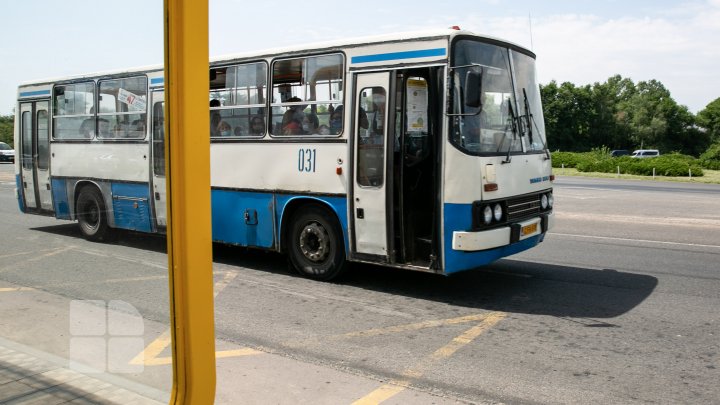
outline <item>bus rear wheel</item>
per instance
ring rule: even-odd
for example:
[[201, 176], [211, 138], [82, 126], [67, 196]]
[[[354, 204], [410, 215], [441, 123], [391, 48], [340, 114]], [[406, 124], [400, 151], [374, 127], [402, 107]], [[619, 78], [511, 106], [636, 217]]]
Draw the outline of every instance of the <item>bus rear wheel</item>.
[[76, 215], [80, 229], [84, 237], [88, 240], [97, 242], [109, 240], [112, 233], [107, 221], [107, 212], [102, 195], [98, 189], [92, 186], [87, 186], [82, 188], [78, 196], [76, 204]]
[[320, 206], [312, 205], [300, 209], [292, 217], [287, 241], [289, 261], [296, 271], [306, 277], [317, 280], [328, 281], [338, 277], [346, 269], [345, 252], [341, 229], [334, 215], [328, 210]]

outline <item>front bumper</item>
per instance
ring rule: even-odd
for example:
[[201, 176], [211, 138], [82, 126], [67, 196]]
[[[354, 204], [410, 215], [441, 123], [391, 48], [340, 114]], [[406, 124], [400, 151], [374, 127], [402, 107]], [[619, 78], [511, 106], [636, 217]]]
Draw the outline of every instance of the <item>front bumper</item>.
[[[531, 237], [543, 234], [554, 226], [554, 212], [550, 212], [527, 220], [511, 224], [506, 226], [485, 231], [470, 232], [462, 231], [453, 231], [452, 248], [453, 250], [470, 252], [487, 250], [504, 246], [524, 240]], [[528, 232], [522, 232], [523, 229]]]

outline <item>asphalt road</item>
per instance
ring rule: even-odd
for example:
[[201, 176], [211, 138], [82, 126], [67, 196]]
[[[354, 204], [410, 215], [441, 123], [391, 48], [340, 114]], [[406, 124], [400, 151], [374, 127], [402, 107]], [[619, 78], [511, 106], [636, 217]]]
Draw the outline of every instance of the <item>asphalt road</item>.
[[[289, 273], [283, 256], [223, 246], [215, 246], [216, 297], [216, 332], [222, 341], [383, 381], [407, 382], [414, 388], [447, 399], [472, 403], [714, 403], [720, 398], [720, 185], [562, 178], [555, 182], [557, 224], [542, 244], [533, 250], [502, 260], [486, 268], [449, 277], [355, 265], [348, 277], [337, 283], [312, 282]], [[150, 325], [148, 335], [158, 334], [168, 323], [164, 238], [124, 232], [115, 244], [96, 244], [83, 241], [74, 223], [18, 213], [11, 165], [0, 165], [0, 286], [26, 286], [57, 297], [100, 300], [121, 299], [134, 305]], [[54, 320], [39, 323], [31, 330], [19, 327], [30, 303], [0, 293], [2, 337], [51, 350]], [[160, 382], [149, 375], [137, 377], [160, 387]], [[17, 313], [17, 318], [7, 319], [7, 313]]]

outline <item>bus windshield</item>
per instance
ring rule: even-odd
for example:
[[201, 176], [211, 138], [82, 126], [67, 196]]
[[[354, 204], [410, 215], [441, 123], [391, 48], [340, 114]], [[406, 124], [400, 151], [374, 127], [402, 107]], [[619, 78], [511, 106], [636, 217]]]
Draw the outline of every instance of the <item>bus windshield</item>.
[[[545, 150], [545, 131], [539, 91], [535, 76], [535, 58], [505, 47], [473, 40], [462, 40], [456, 42], [452, 57], [451, 79], [450, 142], [468, 154], [497, 155], [540, 152]], [[480, 74], [481, 86], [480, 105], [476, 107], [466, 102], [465, 83], [469, 71]]]

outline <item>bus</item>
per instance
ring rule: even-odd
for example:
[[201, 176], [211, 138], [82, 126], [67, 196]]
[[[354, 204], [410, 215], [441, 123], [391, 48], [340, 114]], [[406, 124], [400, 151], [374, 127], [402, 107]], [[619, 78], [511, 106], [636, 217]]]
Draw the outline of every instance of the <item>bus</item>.
[[[211, 128], [194, 136], [210, 137], [212, 232], [214, 242], [282, 252], [299, 273], [312, 279], [329, 280], [341, 274], [350, 262], [362, 262], [447, 275], [479, 267], [535, 246], [542, 241], [554, 222], [551, 163], [545, 132], [534, 53], [518, 45], [455, 28], [451, 29], [369, 37], [214, 58], [209, 65], [208, 111]], [[120, 229], [159, 234], [166, 232], [166, 138], [164, 132], [164, 80], [162, 66], [37, 81], [19, 85], [15, 135], [17, 198], [21, 212], [77, 221], [84, 237], [93, 241], [107, 240]]]

